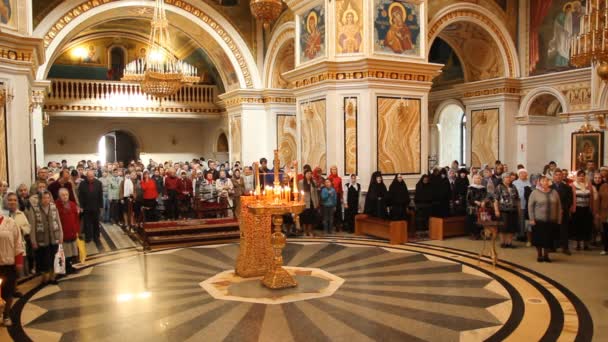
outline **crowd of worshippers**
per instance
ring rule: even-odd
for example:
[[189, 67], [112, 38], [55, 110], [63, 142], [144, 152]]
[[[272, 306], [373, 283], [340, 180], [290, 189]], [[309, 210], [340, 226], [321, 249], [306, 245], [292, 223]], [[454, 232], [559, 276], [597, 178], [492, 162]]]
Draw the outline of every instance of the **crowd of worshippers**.
[[[549, 253], [558, 251], [571, 256], [571, 245], [578, 250], [590, 251], [592, 247], [601, 247], [601, 255], [608, 253], [608, 167], [602, 167], [598, 170], [593, 162], [588, 162], [585, 169], [574, 171], [559, 168], [553, 160], [538, 173], [529, 173], [523, 165], [519, 164], [514, 172], [509, 171], [507, 165], [497, 161], [492, 165], [471, 168], [459, 167], [458, 161], [454, 161], [450, 167], [435, 168], [428, 174], [423, 174], [416, 186], [413, 204], [408, 212], [414, 216], [417, 230], [428, 230], [429, 217], [465, 216], [466, 229], [472, 239], [480, 239], [483, 231], [482, 217], [496, 224], [500, 238], [500, 248], [516, 248], [516, 240], [527, 247], [537, 247], [537, 262], [550, 262]], [[375, 176], [376, 183], [370, 185], [364, 210], [378, 217], [389, 217], [388, 207], [391, 194], [383, 184], [381, 176], [378, 172]]]

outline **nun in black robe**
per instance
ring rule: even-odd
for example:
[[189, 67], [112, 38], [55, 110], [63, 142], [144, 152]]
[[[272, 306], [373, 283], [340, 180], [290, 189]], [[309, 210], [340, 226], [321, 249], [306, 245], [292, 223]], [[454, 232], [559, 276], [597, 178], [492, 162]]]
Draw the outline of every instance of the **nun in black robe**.
[[439, 217], [441, 218], [448, 217], [450, 212], [451, 186], [448, 177], [446, 169], [441, 169], [439, 173], [439, 177], [435, 176], [431, 178], [433, 201], [432, 211], [431, 215], [434, 217]]
[[364, 209], [364, 213], [372, 216], [384, 219], [387, 218], [387, 201], [388, 191], [385, 184], [383, 182], [381, 171], [377, 171], [372, 174], [370, 182], [368, 191], [366, 195]]
[[431, 179], [429, 175], [423, 175], [420, 179], [416, 186], [415, 197], [415, 205], [416, 211], [415, 216], [416, 226], [416, 230], [429, 230], [429, 218], [431, 215], [432, 206], [433, 202], [433, 188], [431, 183]]
[[390, 219], [395, 221], [408, 220], [407, 210], [411, 201], [406, 183], [403, 179], [402, 175], [397, 174], [391, 184], [389, 188], [389, 195]]

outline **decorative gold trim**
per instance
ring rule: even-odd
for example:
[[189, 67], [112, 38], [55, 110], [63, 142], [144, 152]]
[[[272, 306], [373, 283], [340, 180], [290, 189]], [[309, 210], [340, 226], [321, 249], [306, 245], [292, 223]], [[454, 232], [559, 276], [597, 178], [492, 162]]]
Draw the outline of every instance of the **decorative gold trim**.
[[518, 56], [512, 56], [507, 48], [508, 47], [508, 43], [507, 39], [511, 39], [504, 36], [494, 21], [489, 18], [485, 15], [472, 9], [456, 9], [447, 13], [437, 20], [437, 21], [433, 26], [428, 29], [427, 40], [430, 44], [432, 38], [438, 36], [439, 32], [439, 29], [459, 20], [465, 18], [470, 18], [478, 20], [485, 24], [499, 40], [498, 45], [504, 47], [508, 68], [508, 75], [505, 75], [506, 77], [515, 78], [515, 63], [513, 58]]
[[511, 87], [498, 87], [500, 88], [496, 88], [479, 90], [465, 92], [463, 96], [465, 98], [470, 98], [475, 97], [495, 95], [504, 94], [511, 94], [520, 95], [520, 91], [519, 88]]
[[224, 101], [226, 107], [244, 104], [264, 104], [268, 103], [285, 104], [296, 104], [296, 97], [234, 97]]
[[[236, 59], [245, 79], [245, 82], [248, 88], [253, 88], [253, 81], [245, 60], [243, 54], [234, 40], [226, 31], [223, 27], [197, 7], [182, 0], [165, 0], [165, 3], [179, 8], [197, 17], [207, 24], [217, 33], [230, 49]], [[55, 38], [61, 30], [63, 30], [67, 24], [84, 13], [92, 9], [111, 2], [116, 2], [121, 0], [91, 0], [76, 6], [71, 9], [60, 19], [56, 23], [52, 25], [50, 30], [44, 35], [44, 45], [46, 49]]]
[[424, 73], [397, 72], [389, 70], [371, 69], [367, 70], [347, 72], [325, 72], [302, 78], [294, 81], [295, 88], [301, 88], [305, 87], [326, 81], [343, 81], [369, 79], [383, 79], [409, 81], [422, 82], [431, 82], [435, 76], [434, 74]]
[[224, 109], [214, 108], [189, 108], [167, 107], [154, 107], [144, 106], [140, 107], [120, 106], [83, 105], [70, 105], [50, 104], [46, 104], [42, 107], [45, 111], [54, 112], [73, 112], [77, 111], [98, 112], [118, 112], [141, 113], [159, 112], [162, 113], [193, 113], [197, 114], [199, 113], [220, 114], [224, 113]]

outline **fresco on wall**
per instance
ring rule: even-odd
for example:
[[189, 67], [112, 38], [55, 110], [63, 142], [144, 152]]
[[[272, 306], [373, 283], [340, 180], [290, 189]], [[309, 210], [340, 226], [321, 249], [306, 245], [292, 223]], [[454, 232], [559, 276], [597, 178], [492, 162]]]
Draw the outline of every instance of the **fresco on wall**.
[[436, 38], [431, 47], [429, 55], [429, 62], [434, 63], [444, 64], [441, 74], [433, 79], [433, 85], [435, 86], [449, 84], [460, 83], [464, 82], [464, 71], [460, 60], [450, 45], [440, 38]]
[[283, 74], [294, 69], [295, 67], [295, 52], [294, 46], [295, 44], [293, 40], [291, 40], [282, 46], [277, 55], [271, 77], [271, 88], [287, 89], [292, 88], [292, 84], [288, 80], [283, 77]]
[[418, 174], [421, 170], [421, 107], [420, 100], [416, 99], [406, 99], [387, 97], [377, 97], [377, 142], [378, 170], [385, 174]]
[[297, 160], [297, 145], [296, 141], [297, 133], [297, 118], [295, 115], [277, 114], [277, 148], [279, 151], [279, 157], [284, 166], [289, 164], [293, 161]]
[[498, 160], [499, 152], [499, 110], [495, 108], [493, 109], [475, 110], [471, 112], [471, 156], [472, 166], [479, 167], [485, 164], [492, 165]]
[[304, 63], [325, 55], [325, 14], [323, 6], [317, 6], [306, 12], [300, 17], [300, 63]]
[[530, 7], [529, 38], [529, 74], [534, 75], [567, 70], [572, 68], [569, 63], [570, 45], [570, 39], [579, 33], [580, 29], [580, 18], [584, 14], [585, 0], [578, 1], [556, 0], [530, 0]]
[[327, 169], [326, 154], [327, 154], [326, 133], [326, 100], [322, 99], [306, 103], [300, 105], [301, 114], [300, 118], [301, 126], [301, 143], [302, 153], [301, 157], [302, 161], [301, 165], [309, 164], [312, 168], [320, 167], [325, 174]]
[[10, 26], [14, 26], [13, 13], [13, 12], [15, 8], [14, 4], [14, 0], [1, 0], [0, 3], [0, 23]]
[[338, 54], [344, 54], [359, 53], [362, 49], [363, 35], [362, 24], [363, 20], [362, 11], [363, 5], [361, 0], [336, 0], [336, 31], [337, 33], [336, 50]]
[[346, 175], [353, 174], [357, 174], [357, 124], [358, 108], [357, 97], [345, 97], [344, 100], [344, 166]]
[[378, 52], [409, 56], [417, 56], [420, 52], [420, 23], [419, 19], [420, 11], [420, 6], [417, 1], [409, 0], [375, 0], [374, 41], [374, 50]]

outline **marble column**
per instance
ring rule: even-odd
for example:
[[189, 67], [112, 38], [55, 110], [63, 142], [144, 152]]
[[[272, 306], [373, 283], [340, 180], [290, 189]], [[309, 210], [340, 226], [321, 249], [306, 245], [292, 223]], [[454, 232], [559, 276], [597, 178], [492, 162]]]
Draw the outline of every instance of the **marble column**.
[[388, 180], [396, 173], [404, 173], [409, 186], [413, 186], [422, 173], [426, 172], [429, 147], [428, 130], [428, 96], [432, 80], [439, 72], [441, 65], [427, 63], [426, 48], [426, 1], [385, 1], [381, 4], [396, 21], [402, 13], [412, 14], [411, 20], [402, 20], [402, 25], [410, 25], [411, 36], [398, 39], [395, 34], [400, 27], [388, 24], [387, 18], [381, 18], [372, 0], [335, 0], [331, 1], [287, 0], [287, 5], [295, 12], [296, 32], [296, 68], [282, 75], [295, 86], [293, 92], [296, 98], [298, 129], [299, 158], [302, 165], [307, 163], [313, 167], [320, 166], [326, 174], [332, 165], [338, 166], [339, 173], [346, 178], [348, 172], [358, 173], [362, 186], [366, 188], [372, 172], [382, 170]]

